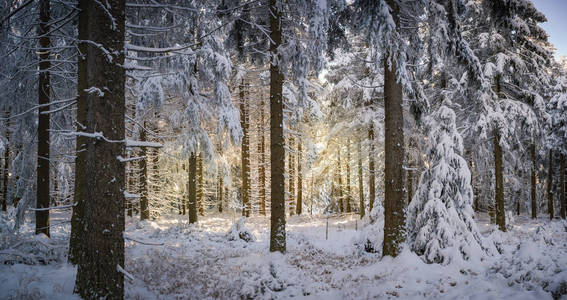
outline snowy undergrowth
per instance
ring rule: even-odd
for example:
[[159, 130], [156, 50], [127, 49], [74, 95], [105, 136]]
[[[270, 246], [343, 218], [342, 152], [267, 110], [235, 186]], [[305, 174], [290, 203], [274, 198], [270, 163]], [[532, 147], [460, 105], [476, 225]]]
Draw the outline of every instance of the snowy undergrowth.
[[[211, 298], [249, 298], [266, 299], [295, 297], [341, 299], [395, 298], [404, 299], [438, 298], [501, 299], [509, 298], [528, 299], [549, 299], [565, 292], [567, 257], [567, 231], [565, 222], [517, 218], [509, 227], [509, 233], [499, 233], [493, 225], [486, 224], [484, 215], [477, 219], [480, 231], [486, 239], [498, 245], [502, 253], [475, 264], [464, 261], [455, 261], [447, 265], [427, 264], [406, 247], [398, 258], [380, 258], [380, 254], [363, 251], [357, 243], [371, 236], [378, 244], [382, 235], [373, 233], [381, 220], [381, 216], [371, 225], [365, 224], [355, 215], [329, 216], [329, 237], [325, 239], [326, 216], [295, 216], [287, 220], [287, 254], [269, 253], [269, 217], [251, 217], [244, 220], [228, 215], [202, 217], [198, 225], [187, 225], [186, 217], [171, 216], [155, 221], [128, 220], [126, 233], [132, 240], [126, 240], [126, 269], [135, 279], [126, 281], [126, 297], [132, 299]], [[54, 261], [47, 265], [0, 265], [0, 298], [38, 298], [77, 299], [72, 294], [75, 269], [64, 262]], [[228, 231], [237, 227], [244, 228], [255, 237], [255, 241], [229, 238]], [[68, 224], [52, 232], [52, 237], [64, 239], [68, 234]], [[21, 236], [33, 232], [33, 227], [23, 227]], [[161, 245], [146, 245], [138, 242], [156, 243]]]

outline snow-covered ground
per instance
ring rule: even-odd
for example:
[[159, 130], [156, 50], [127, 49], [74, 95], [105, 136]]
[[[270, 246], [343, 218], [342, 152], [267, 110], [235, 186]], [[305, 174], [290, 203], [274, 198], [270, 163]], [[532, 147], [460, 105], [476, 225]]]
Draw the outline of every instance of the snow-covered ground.
[[[210, 298], [228, 299], [241, 298], [256, 298], [359, 299], [378, 298], [421, 299], [426, 298], [447, 299], [538, 299], [567, 298], [567, 223], [563, 221], [549, 221], [543, 218], [536, 221], [521, 217], [513, 220], [508, 233], [499, 233], [482, 215], [477, 219], [483, 235], [497, 244], [503, 254], [475, 263], [454, 262], [446, 266], [424, 263], [412, 252], [405, 250], [396, 258], [380, 258], [379, 254], [366, 253], [359, 244], [363, 225], [356, 215], [333, 216], [329, 218], [328, 240], [325, 233], [327, 218], [322, 216], [296, 216], [287, 219], [287, 251], [285, 255], [269, 252], [269, 217], [252, 217], [246, 220], [245, 226], [255, 237], [254, 241], [246, 242], [238, 238], [238, 234], [227, 234], [238, 217], [229, 214], [202, 217], [197, 226], [188, 226], [186, 216], [171, 216], [155, 221], [128, 220], [126, 236], [133, 240], [126, 240], [126, 269], [135, 279], [126, 281], [126, 296], [133, 299]], [[52, 217], [52, 224], [63, 223], [53, 228], [51, 239], [33, 236], [33, 225], [30, 221], [21, 230], [19, 237], [0, 231], [0, 261], [5, 262], [21, 261], [36, 262], [48, 262], [48, 265], [0, 264], [0, 299], [77, 299], [72, 293], [76, 269], [66, 263], [67, 242], [69, 231], [68, 214], [63, 213]]]

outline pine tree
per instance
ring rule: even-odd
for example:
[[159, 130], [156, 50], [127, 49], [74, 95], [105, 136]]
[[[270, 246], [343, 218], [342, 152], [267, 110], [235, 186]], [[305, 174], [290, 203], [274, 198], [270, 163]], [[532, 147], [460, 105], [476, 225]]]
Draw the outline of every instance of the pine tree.
[[[124, 275], [121, 271], [124, 267], [124, 183], [124, 164], [117, 162], [117, 156], [123, 156], [125, 144], [121, 142], [110, 142], [89, 137], [87, 141], [85, 161], [89, 180], [89, 188], [84, 190], [82, 224], [87, 228], [81, 239], [83, 244], [81, 250], [84, 254], [83, 258], [79, 259], [75, 287], [75, 292], [84, 298], [97, 298], [120, 299], [124, 297]], [[78, 91], [84, 96], [88, 103], [86, 129], [87, 133], [99, 132], [109, 141], [124, 141], [125, 87], [124, 55], [123, 51], [110, 51], [108, 56], [100, 55], [100, 49], [89, 43], [85, 54], [88, 75], [85, 82], [90, 89]], [[85, 9], [80, 12], [87, 14], [86, 18], [79, 20], [97, 20], [97, 22], [89, 22], [86, 29], [88, 40], [107, 49], [124, 49], [125, 19], [125, 0], [110, 0], [106, 8], [94, 2], [81, 0], [79, 6]]]
[[[38, 85], [39, 101], [40, 106], [38, 117], [38, 139], [37, 162], [37, 200], [37, 209], [48, 208], [50, 205], [50, 118], [48, 112], [51, 93], [50, 74], [51, 63], [49, 57], [51, 52], [49, 49], [51, 45], [50, 38], [50, 0], [41, 0], [39, 10], [40, 15], [39, 38], [40, 45], [39, 56], [39, 81]], [[36, 220], [35, 234], [45, 233], [45, 235], [50, 236], [49, 210], [39, 210], [35, 212]]]
[[429, 166], [421, 176], [419, 187], [408, 208], [408, 238], [413, 251], [422, 256], [426, 262], [447, 264], [457, 258], [453, 254], [460, 254], [462, 259], [476, 259], [479, 253], [490, 253], [488, 249], [484, 244], [482, 237], [473, 219], [472, 199], [473, 193], [470, 183], [470, 174], [466, 160], [462, 157], [463, 153], [463, 143], [460, 135], [456, 128], [454, 111], [446, 106], [442, 106], [429, 118], [429, 125], [430, 129], [428, 150]]
[[282, 90], [284, 78], [279, 66], [275, 61], [281, 54], [278, 53], [278, 47], [282, 44], [281, 11], [281, 3], [277, 0], [269, 0], [270, 48], [270, 54], [275, 58], [270, 60], [270, 154], [271, 176], [271, 219], [270, 242], [270, 252], [278, 251], [284, 253], [286, 249], [285, 210], [285, 179], [284, 175], [285, 169], [285, 156], [283, 126], [283, 115]]

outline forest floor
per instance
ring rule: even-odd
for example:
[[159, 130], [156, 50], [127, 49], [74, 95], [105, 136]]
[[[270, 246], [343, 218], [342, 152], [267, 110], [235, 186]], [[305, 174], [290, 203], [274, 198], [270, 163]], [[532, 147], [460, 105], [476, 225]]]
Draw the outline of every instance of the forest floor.
[[[325, 235], [327, 218], [323, 216], [295, 216], [287, 219], [287, 251], [285, 255], [269, 252], [269, 217], [252, 217], [246, 220], [245, 227], [255, 236], [255, 241], [246, 242], [227, 233], [238, 217], [228, 214], [202, 217], [197, 226], [188, 226], [186, 216], [171, 215], [155, 221], [140, 221], [128, 218], [126, 234], [126, 270], [133, 277], [126, 280], [126, 299], [195, 299], [216, 298], [220, 299], [253, 298], [265, 299], [297, 297], [311, 299], [366, 299], [373, 298], [396, 299], [547, 299], [567, 297], [567, 223], [563, 221], [550, 221], [544, 218], [533, 220], [522, 217], [511, 220], [508, 233], [499, 233], [482, 215], [478, 217], [479, 226], [484, 235], [498, 245], [503, 254], [485, 259], [480, 263], [455, 262], [448, 265], [426, 264], [412, 252], [405, 250], [396, 258], [380, 258], [379, 254], [367, 253], [360, 244], [362, 222], [356, 214], [329, 217], [328, 240]], [[72, 293], [76, 269], [66, 263], [67, 244], [69, 232], [69, 213], [52, 214], [51, 224], [60, 224], [52, 228], [52, 239], [33, 236], [33, 222], [26, 222], [17, 236], [7, 231], [8, 222], [0, 225], [0, 299], [78, 299]]]

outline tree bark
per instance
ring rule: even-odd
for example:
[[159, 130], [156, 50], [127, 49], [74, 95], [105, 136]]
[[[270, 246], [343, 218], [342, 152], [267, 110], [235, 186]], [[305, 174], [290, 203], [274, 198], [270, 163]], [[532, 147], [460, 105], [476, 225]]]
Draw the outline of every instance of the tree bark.
[[[390, 53], [386, 52], [384, 62], [384, 104], [385, 120], [384, 124], [385, 130], [385, 175], [384, 179], [385, 193], [385, 198], [384, 213], [385, 217], [383, 251], [383, 256], [397, 256], [401, 249], [401, 245], [404, 240], [405, 219], [404, 210], [405, 205], [404, 196], [404, 180], [403, 163], [405, 155], [403, 123], [403, 97], [402, 84], [398, 81], [396, 76], [398, 68], [394, 53]], [[398, 24], [398, 20], [399, 8], [397, 3], [392, 0], [387, 0], [388, 5], [391, 7], [393, 20]]]
[[561, 211], [561, 218], [566, 219], [567, 217], [567, 201], [565, 191], [565, 154], [561, 153], [560, 156], [560, 174], [559, 178], [560, 182], [560, 191]]
[[8, 195], [9, 174], [10, 162], [9, 152], [10, 146], [10, 142], [9, 121], [8, 119], [10, 115], [10, 109], [8, 108], [5, 113], [5, 130], [6, 128], [5, 134], [6, 140], [3, 160], [2, 177], [2, 211], [7, 211]]
[[[87, 138], [79, 134], [76, 138], [75, 176], [74, 185], [74, 197], [73, 201], [75, 205], [72, 210], [71, 227], [68, 261], [73, 264], [78, 264], [84, 255], [83, 248], [83, 238], [85, 235], [84, 214], [84, 194], [86, 186], [86, 150]], [[88, 94], [85, 90], [87, 89], [87, 43], [78, 43], [77, 84], [77, 98], [76, 129], [77, 132], [86, 132], [86, 128], [88, 105], [87, 101]], [[89, 14], [87, 11], [89, 1], [79, 1], [78, 4], [79, 11], [78, 16], [78, 40], [84, 41], [89, 38]]]
[[503, 174], [503, 168], [502, 149], [500, 145], [500, 136], [499, 129], [495, 128], [493, 134], [494, 149], [495, 179], [495, 191], [496, 223], [501, 231], [506, 232], [505, 208], [504, 203], [504, 197]]
[[[51, 89], [50, 82], [50, 70], [51, 64], [49, 60], [50, 52], [49, 48], [51, 43], [49, 34], [50, 28], [49, 24], [50, 20], [50, 0], [39, 0], [39, 12], [40, 16], [39, 25], [40, 46], [39, 57], [39, 79], [38, 88], [39, 98], [38, 127], [37, 170], [36, 208], [48, 208], [50, 205], [50, 164], [49, 160], [50, 156], [50, 115], [45, 113], [49, 111], [50, 93]], [[35, 211], [36, 225], [35, 234], [43, 233], [50, 237], [49, 210]]]
[[188, 207], [189, 223], [192, 224], [197, 222], [197, 204], [196, 185], [197, 177], [196, 179], [197, 174], [196, 170], [197, 166], [197, 161], [195, 152], [192, 152], [189, 157], [188, 172]]
[[534, 143], [532, 143], [530, 147], [531, 156], [532, 160], [531, 181], [530, 187], [531, 185], [531, 218], [536, 220], [537, 216], [537, 210], [536, 189], [536, 178], [537, 170], [536, 151], [536, 147]]
[[289, 142], [288, 165], [289, 187], [288, 199], [289, 205], [289, 216], [293, 216], [295, 212], [295, 159], [293, 151], [294, 151], [294, 138], [291, 133], [289, 136]]
[[239, 88], [241, 125], [243, 134], [242, 138], [241, 151], [241, 155], [242, 171], [241, 175], [242, 179], [242, 216], [249, 217], [251, 208], [250, 197], [250, 166], [249, 131], [249, 120], [247, 108], [247, 100], [244, 88], [244, 78]]
[[271, 196], [270, 252], [278, 251], [284, 253], [286, 249], [285, 208], [285, 179], [284, 175], [285, 169], [285, 155], [283, 129], [283, 107], [282, 98], [283, 76], [279, 67], [275, 62], [275, 57], [279, 57], [278, 48], [281, 44], [282, 40], [281, 19], [281, 12], [279, 6], [282, 4], [277, 0], [269, 0], [270, 40], [270, 52], [274, 59], [270, 59], [270, 130]]
[[[147, 158], [139, 160], [140, 168], [140, 220], [148, 220], [150, 217], [150, 213], [148, 197], [149, 192], [148, 185], [148, 171], [147, 162], [149, 159], [147, 155], [148, 153], [148, 149], [142, 147], [141, 151], [141, 155]], [[140, 130], [140, 140], [143, 142], [147, 141], [146, 130], [143, 128], [146, 128], [146, 123], [144, 120], [143, 126]]]
[[199, 213], [200, 216], [204, 216], [204, 190], [203, 169], [203, 159], [201, 153], [197, 156], [198, 184], [197, 197]]
[[[125, 169], [124, 164], [117, 161], [117, 156], [124, 156], [125, 144], [110, 142], [101, 139], [87, 138], [86, 165], [89, 183], [88, 188], [83, 191], [84, 199], [83, 224], [86, 228], [82, 249], [85, 255], [78, 263], [75, 290], [81, 297], [91, 299], [97, 298], [120, 299], [124, 298], [124, 274], [118, 270], [124, 267], [124, 241], [123, 234], [125, 229], [124, 204]], [[125, 125], [124, 121], [125, 109], [125, 86], [124, 51], [125, 17], [125, 0], [108, 0], [105, 8], [93, 1], [81, 0], [79, 6], [85, 9], [89, 19], [87, 39], [107, 49], [116, 49], [107, 56], [100, 54], [100, 48], [88, 44], [86, 55], [88, 68], [86, 86], [99, 88], [101, 92], [89, 93], [86, 97], [88, 103], [86, 128], [87, 132], [101, 132], [106, 139], [116, 141], [124, 141]]]
[[375, 148], [374, 139], [375, 139], [373, 122], [369, 127], [368, 133], [368, 137], [370, 145], [369, 154], [369, 177], [368, 182], [369, 180], [369, 213], [371, 213], [373, 209], [375, 200], [375, 160], [374, 162]]
[[342, 165], [341, 161], [340, 150], [340, 145], [337, 151], [337, 180], [338, 184], [337, 189], [337, 194], [339, 206], [339, 211], [340, 213], [344, 213], [345, 209], [343, 195], [342, 171], [341, 166]]
[[547, 185], [548, 207], [548, 213], [551, 221], [554, 217], [554, 211], [553, 190], [553, 150], [549, 149], [549, 159], [548, 176]]
[[218, 212], [221, 213], [222, 213], [223, 209], [223, 179], [221, 170], [220, 165], [221, 164], [217, 162], [218, 174], [218, 189], [217, 187], [218, 195]]
[[258, 149], [260, 156], [259, 168], [258, 170], [259, 174], [259, 178], [260, 190], [259, 189], [260, 197], [260, 206], [259, 211], [260, 215], [266, 215], [266, 174], [265, 168], [266, 160], [266, 156], [265, 152], [266, 148], [265, 143], [264, 120], [265, 117], [264, 112], [264, 103], [263, 94], [262, 92], [260, 103], [260, 116], [259, 129], [260, 141]]
[[358, 145], [358, 167], [359, 187], [359, 208], [360, 218], [362, 219], [365, 215], [364, 195], [363, 184], [363, 179], [362, 160], [361, 147], [361, 143], [359, 140]]
[[351, 180], [350, 165], [351, 161], [350, 144], [350, 139], [348, 139], [347, 142], [347, 158], [345, 162], [346, 168], [346, 194], [347, 192], [346, 199], [346, 212], [349, 213], [352, 211], [351, 202], [352, 202], [351, 195]]
[[303, 188], [302, 164], [302, 141], [300, 137], [298, 140], [297, 149], [298, 153], [297, 154], [297, 176], [298, 180], [297, 185], [297, 198], [296, 211], [297, 215], [301, 215], [302, 213]]

